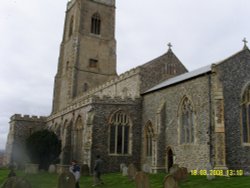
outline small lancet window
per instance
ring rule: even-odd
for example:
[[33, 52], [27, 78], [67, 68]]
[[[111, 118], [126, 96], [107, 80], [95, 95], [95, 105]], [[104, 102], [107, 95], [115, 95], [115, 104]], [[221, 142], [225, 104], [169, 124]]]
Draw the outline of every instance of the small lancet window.
[[100, 35], [101, 29], [101, 19], [99, 14], [97, 13], [96, 13], [92, 16], [91, 21], [91, 33], [98, 35]]
[[69, 38], [73, 33], [73, 27], [74, 21], [74, 17], [72, 16], [70, 20], [69, 31], [69, 36], [68, 34]]
[[246, 88], [242, 97], [241, 110], [242, 132], [242, 137], [243, 143], [250, 143], [250, 83], [249, 86]]

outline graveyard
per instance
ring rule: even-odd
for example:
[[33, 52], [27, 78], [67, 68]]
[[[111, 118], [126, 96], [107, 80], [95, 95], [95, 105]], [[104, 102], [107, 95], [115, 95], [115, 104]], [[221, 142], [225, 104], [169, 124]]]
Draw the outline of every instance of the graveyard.
[[[136, 179], [132, 180], [128, 176], [123, 176], [122, 173], [110, 173], [108, 174], [104, 174], [102, 178], [105, 183], [95, 187], [110, 188], [149, 188], [147, 187], [154, 188], [164, 188], [164, 179], [167, 175], [165, 173], [153, 174], [145, 174], [148, 178], [149, 187], [143, 180], [143, 176], [139, 178], [139, 184]], [[216, 177], [212, 180], [208, 180], [205, 176], [189, 176], [186, 180], [178, 182], [178, 188], [192, 188], [196, 187], [203, 188], [223, 188], [225, 187], [230, 188], [244, 188], [250, 186], [250, 180], [249, 176], [231, 177]], [[32, 188], [58, 188], [59, 174], [55, 173], [41, 172], [36, 173], [38, 174], [27, 174], [23, 171], [16, 171], [17, 176], [26, 179], [30, 183]], [[93, 176], [81, 176], [80, 183], [80, 188], [88, 188], [92, 187], [93, 181]], [[9, 171], [8, 169], [0, 169], [0, 182], [1, 188], [8, 175]]]

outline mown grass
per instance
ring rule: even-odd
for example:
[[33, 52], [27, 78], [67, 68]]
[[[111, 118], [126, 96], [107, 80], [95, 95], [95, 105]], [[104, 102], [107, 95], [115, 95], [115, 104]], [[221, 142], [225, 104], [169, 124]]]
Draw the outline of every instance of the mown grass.
[[[224, 177], [216, 177], [213, 181], [209, 181], [203, 176], [190, 176], [188, 180], [184, 182], [179, 183], [179, 188], [196, 188], [194, 187], [203, 188], [244, 188], [249, 187], [250, 183], [250, 177], [232, 177], [228, 178]], [[37, 174], [29, 175], [25, 174], [24, 172], [18, 171], [16, 175], [25, 177], [31, 183], [33, 188], [57, 188], [57, 184], [58, 174], [50, 174], [46, 172], [41, 172]], [[102, 179], [104, 180], [105, 184], [96, 187], [105, 188], [135, 188], [135, 184], [133, 181], [129, 181], [127, 177], [123, 177], [120, 173], [112, 173], [103, 175]], [[166, 174], [161, 173], [159, 174], [150, 174], [149, 176], [151, 188], [163, 188], [163, 180]], [[93, 179], [90, 175], [89, 177], [81, 177], [80, 184], [81, 188], [92, 188]], [[7, 176], [9, 171], [6, 169], [0, 169], [0, 186], [4, 182]]]

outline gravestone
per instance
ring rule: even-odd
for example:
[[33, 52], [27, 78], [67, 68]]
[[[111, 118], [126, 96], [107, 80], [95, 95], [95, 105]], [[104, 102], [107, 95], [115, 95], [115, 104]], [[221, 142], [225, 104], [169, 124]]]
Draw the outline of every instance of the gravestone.
[[136, 188], [149, 188], [150, 186], [149, 179], [146, 173], [144, 172], [143, 172], [139, 171], [141, 172], [137, 172], [135, 178]]
[[164, 183], [164, 188], [178, 188], [178, 183], [177, 182], [172, 175], [168, 175], [164, 178], [164, 182], [163, 185]]
[[177, 182], [184, 180], [186, 180], [188, 177], [188, 172], [187, 168], [183, 167], [179, 167], [178, 165], [174, 165], [174, 166], [170, 168], [170, 173], [174, 178]]
[[25, 165], [25, 173], [30, 174], [34, 174], [38, 173], [39, 168], [39, 164], [36, 164], [28, 163], [26, 164]]
[[75, 178], [73, 174], [69, 172], [64, 172], [59, 175], [57, 188], [75, 188]]
[[89, 176], [90, 174], [89, 166], [87, 164], [83, 164], [81, 168], [81, 174], [84, 176]]
[[210, 173], [210, 170], [213, 170], [212, 166], [209, 162], [206, 167], [207, 175], [207, 180], [211, 180], [215, 179], [215, 176], [214, 175], [210, 175], [209, 171]]
[[124, 176], [128, 176], [128, 167], [124, 166], [122, 170], [122, 175]]
[[137, 170], [135, 166], [133, 166], [135, 165], [131, 163], [128, 167], [128, 177], [130, 180], [134, 180]]
[[180, 181], [181, 179], [182, 173], [179, 166], [177, 165], [173, 165], [170, 169], [170, 176], [171, 174], [176, 181]]
[[11, 177], [7, 179], [4, 183], [1, 188], [32, 188], [31, 184], [24, 178], [22, 177]]
[[182, 177], [181, 180], [187, 180], [189, 175], [188, 172], [187, 168], [185, 167], [181, 167], [180, 169], [182, 173]]
[[55, 173], [56, 171], [56, 166], [53, 164], [52, 163], [49, 167], [48, 172], [51, 173]]
[[121, 163], [120, 166], [120, 172], [122, 172], [124, 166], [125, 168], [126, 164], [125, 163]]
[[144, 164], [143, 165], [142, 170], [147, 173], [150, 173], [150, 166], [146, 163]]

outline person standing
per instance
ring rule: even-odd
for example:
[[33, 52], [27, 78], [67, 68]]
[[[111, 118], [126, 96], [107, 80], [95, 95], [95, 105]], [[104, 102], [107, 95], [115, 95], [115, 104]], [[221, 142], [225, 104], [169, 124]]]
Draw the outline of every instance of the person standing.
[[80, 188], [79, 184], [80, 174], [80, 166], [78, 165], [76, 160], [72, 160], [71, 165], [69, 169], [70, 172], [74, 175], [76, 182], [75, 188]]
[[101, 178], [102, 171], [103, 165], [103, 161], [100, 156], [101, 155], [97, 155], [96, 158], [94, 168], [94, 182], [93, 186], [95, 186], [99, 184], [104, 184]]

